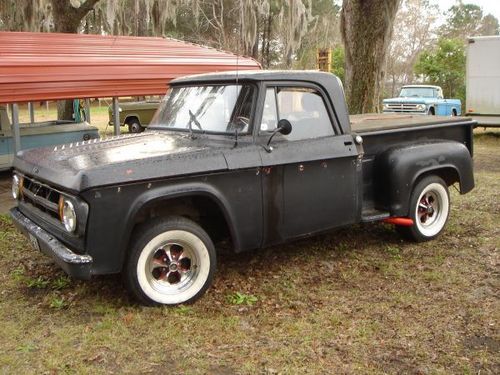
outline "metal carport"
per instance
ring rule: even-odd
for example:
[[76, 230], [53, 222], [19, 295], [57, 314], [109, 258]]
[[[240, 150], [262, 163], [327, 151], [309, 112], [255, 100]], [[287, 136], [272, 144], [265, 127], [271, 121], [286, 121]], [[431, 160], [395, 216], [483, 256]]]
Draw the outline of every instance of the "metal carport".
[[[114, 97], [115, 119], [118, 106], [117, 98], [121, 96], [137, 96], [163, 94], [169, 81], [177, 77], [190, 74], [234, 70], [260, 69], [259, 63], [253, 59], [239, 56], [219, 50], [168, 38], [112, 36], [76, 34], [12, 32], [0, 32], [0, 103], [12, 103], [81, 98]], [[13, 134], [16, 139], [16, 147], [19, 146], [19, 132], [17, 116], [17, 105], [13, 104]], [[115, 134], [120, 134], [119, 121], [115, 121]]]

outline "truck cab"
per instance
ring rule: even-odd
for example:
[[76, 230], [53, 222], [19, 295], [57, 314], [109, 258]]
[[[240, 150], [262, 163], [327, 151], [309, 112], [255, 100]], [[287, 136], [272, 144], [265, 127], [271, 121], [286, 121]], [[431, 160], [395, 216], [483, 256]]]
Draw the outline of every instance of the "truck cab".
[[412, 114], [449, 116], [459, 116], [461, 113], [461, 101], [458, 99], [444, 99], [442, 87], [430, 85], [405, 85], [402, 88], [398, 97], [383, 100], [383, 113], [389, 113]]

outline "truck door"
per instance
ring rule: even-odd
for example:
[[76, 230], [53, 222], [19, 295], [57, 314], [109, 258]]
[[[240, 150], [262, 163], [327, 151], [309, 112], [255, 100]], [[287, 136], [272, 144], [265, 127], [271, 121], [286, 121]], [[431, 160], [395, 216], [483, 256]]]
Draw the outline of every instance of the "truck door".
[[447, 116], [451, 115], [451, 106], [443, 96], [442, 90], [439, 88], [435, 88], [434, 91], [435, 92], [434, 96], [437, 98], [435, 106], [435, 114], [438, 115], [443, 116]]
[[332, 120], [334, 117], [321, 90], [310, 85], [298, 86], [277, 86], [267, 87], [259, 135], [265, 142], [280, 119], [288, 119], [292, 125], [292, 131], [287, 137], [277, 133], [271, 144], [273, 151], [261, 150], [263, 195], [265, 229], [264, 234], [264, 245], [355, 222], [357, 215], [357, 175], [356, 170], [357, 152], [351, 135], [341, 135]]

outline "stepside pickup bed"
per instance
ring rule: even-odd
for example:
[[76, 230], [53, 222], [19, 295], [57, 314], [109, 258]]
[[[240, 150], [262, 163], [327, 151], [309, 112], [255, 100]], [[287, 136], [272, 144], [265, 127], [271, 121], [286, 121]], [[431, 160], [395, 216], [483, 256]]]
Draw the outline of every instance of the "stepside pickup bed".
[[72, 276], [87, 279], [94, 275], [122, 272], [127, 287], [136, 298], [146, 304], [174, 304], [190, 302], [202, 295], [211, 282], [215, 271], [215, 244], [228, 237], [237, 252], [265, 247], [353, 223], [384, 220], [395, 224], [403, 235], [417, 241], [431, 240], [442, 232], [449, 214], [449, 185], [458, 183], [462, 194], [474, 188], [472, 165], [472, 129], [475, 121], [457, 117], [452, 118], [386, 115], [366, 115], [349, 117], [340, 80], [328, 73], [297, 71], [241, 72], [201, 75], [174, 80], [150, 127], [144, 133], [68, 146], [25, 151], [18, 154], [14, 163], [13, 191], [19, 203], [11, 212], [15, 224]]

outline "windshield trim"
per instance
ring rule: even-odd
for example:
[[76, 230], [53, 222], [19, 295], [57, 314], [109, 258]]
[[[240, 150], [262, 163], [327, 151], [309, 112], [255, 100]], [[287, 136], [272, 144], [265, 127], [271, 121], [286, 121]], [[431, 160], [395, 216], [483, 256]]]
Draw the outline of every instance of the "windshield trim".
[[[412, 97], [419, 98], [435, 98], [437, 94], [436, 92], [436, 88], [432, 87], [418, 86], [414, 86], [416, 87], [402, 87], [400, 93], [399, 92], [399, 97], [410, 98], [414, 98]], [[407, 96], [409, 95], [403, 95], [403, 91], [405, 91], [412, 92], [414, 89], [416, 92], [421, 91], [425, 93], [429, 93], [430, 90], [430, 96], [428, 95], [413, 95]]]
[[[190, 133], [189, 129], [181, 128], [171, 128], [163, 126], [148, 125], [146, 130], [165, 131], [173, 132]], [[234, 138], [235, 133], [227, 132], [208, 131], [202, 130], [197, 130], [193, 129], [192, 132], [193, 134], [202, 135], [218, 135], [229, 136]], [[246, 132], [244, 133], [238, 133], [238, 137], [251, 136], [253, 132]]]
[[[239, 86], [243, 87], [244, 85], [251, 86], [253, 89], [249, 123], [248, 130], [244, 132], [238, 132], [238, 137], [243, 136], [249, 136], [253, 135], [254, 122], [255, 118], [255, 111], [257, 103], [258, 93], [258, 86], [255, 82], [243, 80], [238, 82], [233, 80], [228, 81], [208, 82], [195, 82], [187, 84], [173, 84], [169, 86], [169, 89], [184, 88], [208, 86], [214, 87], [217, 86]], [[184, 128], [168, 127], [161, 124], [148, 125], [148, 129], [156, 130], [177, 132], [198, 134], [215, 135], [221, 135], [233, 137], [235, 136], [235, 132], [214, 131], [210, 130], [191, 128], [193, 129]], [[165, 93], [160, 103], [162, 103], [166, 95]], [[239, 94], [236, 99], [235, 106], [239, 98]]]

